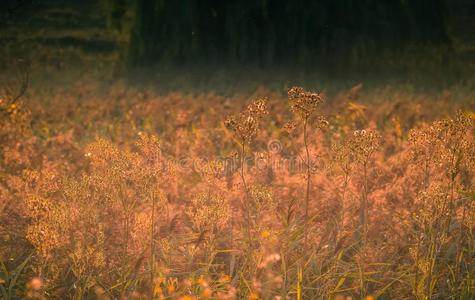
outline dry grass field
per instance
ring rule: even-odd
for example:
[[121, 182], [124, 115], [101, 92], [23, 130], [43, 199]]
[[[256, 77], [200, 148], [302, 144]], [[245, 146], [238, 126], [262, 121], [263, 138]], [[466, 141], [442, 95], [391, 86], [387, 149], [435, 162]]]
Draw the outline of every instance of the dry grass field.
[[[328, 80], [286, 76], [275, 79], [241, 71], [237, 77], [216, 73], [211, 77], [179, 72], [145, 73], [130, 79], [115, 76], [114, 62], [118, 57], [112, 37], [99, 29], [85, 36], [82, 30], [42, 32], [38, 24], [22, 38], [15, 38], [17, 27], [2, 30], [2, 60], [0, 106], [0, 299], [344, 299], [474, 299], [475, 287], [475, 91], [470, 79], [430, 90], [402, 82], [381, 84], [357, 78], [340, 83]], [[14, 57], [20, 52], [28, 53], [28, 73]], [[68, 11], [50, 11], [48, 16], [59, 15], [68, 21]], [[201, 81], [199, 89], [189, 84]]]

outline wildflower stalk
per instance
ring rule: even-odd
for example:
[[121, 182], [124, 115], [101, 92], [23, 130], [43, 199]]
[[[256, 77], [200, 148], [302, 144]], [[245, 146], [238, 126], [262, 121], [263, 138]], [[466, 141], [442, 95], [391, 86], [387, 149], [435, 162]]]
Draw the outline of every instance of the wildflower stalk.
[[380, 137], [376, 131], [370, 130], [356, 130], [353, 134], [352, 138], [350, 138], [348, 146], [354, 158], [361, 166], [363, 173], [363, 183], [361, 188], [361, 192], [359, 212], [359, 229], [357, 233], [362, 240], [363, 245], [365, 245], [367, 232], [368, 222], [367, 218], [368, 212], [368, 167], [373, 155], [380, 145], [379, 141]]
[[349, 174], [345, 171], [344, 176], [343, 189], [341, 195], [341, 204], [338, 222], [335, 241], [337, 241], [344, 225], [345, 209], [345, 204], [346, 196], [348, 188], [349, 180]]
[[124, 247], [123, 252], [124, 250], [124, 258], [127, 257], [128, 248], [129, 230], [129, 215], [128, 206], [126, 202], [126, 198], [127, 196], [125, 192], [125, 188], [123, 183], [122, 182], [120, 186], [121, 194], [121, 201], [122, 207], [124, 214], [124, 222], [123, 227], [124, 225]]
[[307, 130], [308, 118], [305, 118], [303, 125], [304, 139], [304, 145], [306, 153], [306, 182], [305, 205], [305, 216], [304, 220], [305, 236], [305, 245], [307, 242], [308, 232], [309, 210], [309, 203], [311, 184], [311, 166], [309, 149], [308, 140], [308, 134]]
[[247, 232], [249, 252], [251, 251], [252, 247], [251, 227], [250, 204], [251, 199], [249, 193], [249, 191], [245, 177], [244, 172], [245, 154], [246, 156], [245, 146], [244, 142], [242, 142], [241, 147], [240, 169], [240, 175], [244, 190], [245, 190], [246, 200], [246, 201], [243, 205], [245, 210], [246, 218], [246, 232]]
[[153, 299], [154, 291], [154, 263], [155, 243], [155, 238], [154, 240], [155, 232], [155, 210], [156, 200], [154, 195], [152, 195], [152, 209], [151, 216], [150, 247], [151, 251], [150, 264], [150, 299]]
[[420, 257], [421, 243], [421, 239], [418, 235], [417, 240], [417, 242], [415, 252], [415, 272], [413, 288], [413, 295], [417, 297], [419, 293], [419, 287], [418, 289], [419, 283], [418, 285], [419, 279], [419, 263]]
[[368, 184], [367, 165], [367, 161], [365, 161], [363, 165], [363, 190], [361, 199], [360, 212], [360, 223], [362, 231], [362, 238], [363, 246], [366, 242], [367, 234], [367, 206], [368, 188]]
[[350, 150], [347, 143], [339, 145], [334, 145], [332, 150], [335, 156], [335, 160], [339, 167], [343, 175], [343, 183], [341, 188], [340, 197], [340, 203], [336, 224], [335, 236], [334, 240], [336, 244], [339, 239], [340, 234], [344, 225], [345, 214], [346, 210], [345, 203], [348, 187], [350, 179], [351, 167], [352, 162], [350, 156]]
[[[308, 139], [308, 122], [312, 116], [316, 114], [319, 106], [324, 102], [320, 94], [306, 91], [300, 87], [292, 87], [288, 92], [288, 96], [290, 108], [300, 119], [303, 123], [304, 146], [306, 155], [306, 176], [305, 174], [306, 185], [304, 209], [304, 243], [307, 244], [308, 232], [308, 225], [310, 216], [309, 213], [310, 200], [311, 184], [311, 163]], [[316, 128], [321, 128], [327, 123], [320, 115], [319, 126]]]
[[249, 245], [249, 254], [252, 250], [251, 223], [251, 217], [250, 206], [251, 198], [245, 176], [244, 171], [244, 166], [246, 154], [246, 144], [250, 145], [252, 141], [256, 136], [259, 130], [259, 126], [263, 116], [267, 114], [266, 101], [265, 99], [260, 99], [254, 101], [248, 105], [246, 109], [238, 115], [229, 117], [225, 122], [225, 126], [230, 130], [234, 132], [236, 140], [240, 146], [240, 168], [239, 172], [245, 193], [245, 203], [243, 203], [243, 207], [246, 221], [246, 229]]

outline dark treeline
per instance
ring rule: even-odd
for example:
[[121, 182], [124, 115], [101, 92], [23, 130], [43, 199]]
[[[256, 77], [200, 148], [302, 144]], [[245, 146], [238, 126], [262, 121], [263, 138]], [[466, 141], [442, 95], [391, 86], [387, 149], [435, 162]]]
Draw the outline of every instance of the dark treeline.
[[33, 0], [1, 0], [0, 3], [0, 24], [8, 18], [17, 13], [26, 7], [31, 6]]
[[333, 67], [339, 64], [350, 64], [361, 61], [367, 61], [383, 52], [396, 54], [414, 45], [450, 45], [450, 39], [447, 32], [447, 8], [444, 0], [362, 0], [358, 1], [338, 0], [181, 0], [137, 0], [135, 4], [135, 21], [132, 29], [128, 57], [129, 65], [136, 66], [159, 62], [182, 64], [193, 63], [255, 65], [263, 66], [274, 65], [316, 65]]

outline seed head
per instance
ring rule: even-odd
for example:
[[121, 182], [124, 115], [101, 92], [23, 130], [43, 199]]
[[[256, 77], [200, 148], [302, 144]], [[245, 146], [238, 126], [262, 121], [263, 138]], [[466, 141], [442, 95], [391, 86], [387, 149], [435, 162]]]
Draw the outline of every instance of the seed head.
[[303, 119], [308, 119], [312, 114], [316, 112], [319, 106], [323, 103], [323, 99], [320, 93], [309, 92], [304, 90], [302, 87], [293, 87], [288, 90], [288, 97], [291, 110], [293, 112], [300, 116]]
[[237, 115], [228, 117], [224, 124], [226, 128], [234, 132], [236, 136], [240, 143], [245, 144], [249, 144], [257, 134], [259, 129], [260, 121], [262, 120], [263, 116], [267, 114], [266, 101], [265, 99], [258, 99], [249, 104], [246, 109]]
[[380, 146], [380, 139], [381, 137], [377, 131], [369, 129], [370, 130], [358, 130], [354, 131], [353, 136], [349, 140], [347, 145], [351, 153], [356, 161], [360, 163], [366, 163], [371, 156]]

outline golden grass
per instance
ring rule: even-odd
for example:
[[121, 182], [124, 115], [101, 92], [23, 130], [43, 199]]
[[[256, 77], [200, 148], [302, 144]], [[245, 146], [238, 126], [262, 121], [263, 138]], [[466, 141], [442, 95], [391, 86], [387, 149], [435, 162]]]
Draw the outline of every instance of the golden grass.
[[81, 81], [69, 89], [46, 94], [33, 88], [23, 102], [12, 103], [5, 99], [0, 102], [0, 240], [0, 297], [4, 299], [437, 299], [469, 299], [474, 295], [475, 155], [473, 103], [469, 100], [454, 102], [447, 100], [458, 91], [444, 92], [433, 99], [400, 90], [378, 90], [361, 98], [362, 86], [330, 96], [293, 87], [287, 94], [261, 89], [250, 97], [241, 95], [226, 97], [211, 93], [186, 94], [173, 92], [161, 94], [145, 89], [133, 89], [118, 83], [105, 90]]

